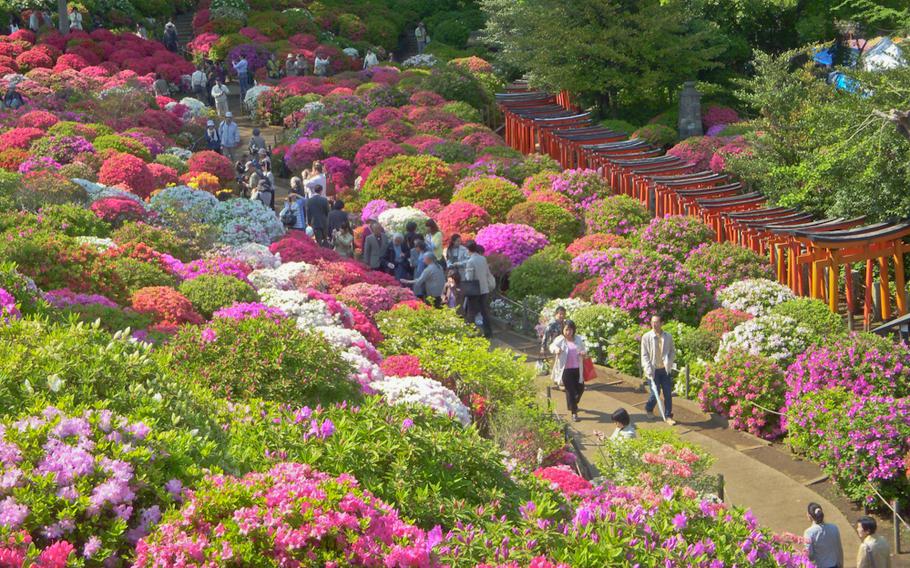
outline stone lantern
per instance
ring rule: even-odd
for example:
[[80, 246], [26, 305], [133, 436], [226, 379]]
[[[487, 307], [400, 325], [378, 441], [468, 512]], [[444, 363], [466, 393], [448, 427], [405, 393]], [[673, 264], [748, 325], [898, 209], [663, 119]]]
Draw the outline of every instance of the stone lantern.
[[704, 133], [702, 128], [700, 94], [696, 88], [696, 84], [694, 81], [684, 82], [682, 91], [680, 95], [678, 124], [679, 138], [684, 139], [694, 136], [700, 136]]

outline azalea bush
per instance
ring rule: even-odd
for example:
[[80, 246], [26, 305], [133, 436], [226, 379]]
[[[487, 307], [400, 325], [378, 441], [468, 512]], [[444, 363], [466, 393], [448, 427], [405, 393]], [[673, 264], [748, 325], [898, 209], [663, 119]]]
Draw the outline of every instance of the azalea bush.
[[553, 177], [549, 189], [557, 193], [568, 196], [575, 205], [575, 209], [579, 211], [586, 211], [594, 201], [608, 197], [610, 193], [609, 187], [605, 179], [594, 169], [569, 169], [561, 172]]
[[62, 542], [68, 542], [81, 558], [100, 564], [109, 558], [132, 556], [132, 546], [152, 530], [168, 507], [182, 498], [180, 487], [200, 476], [200, 470], [179, 451], [180, 446], [193, 443], [188, 432], [160, 438], [144, 423], [131, 421], [108, 410], [92, 408], [72, 414], [51, 406], [16, 420], [7, 418], [0, 422], [0, 440], [5, 456], [4, 487], [9, 493], [0, 503], [4, 521], [0, 533], [5, 542], [22, 529], [34, 540], [50, 546]]
[[575, 240], [567, 247], [566, 252], [573, 258], [574, 258], [586, 252], [597, 251], [605, 251], [614, 248], [627, 248], [629, 245], [629, 241], [622, 237], [606, 233], [592, 233], [579, 238]]
[[425, 405], [441, 415], [450, 417], [465, 426], [471, 423], [470, 412], [466, 406], [461, 402], [456, 394], [434, 379], [418, 376], [408, 376], [406, 377], [393, 377], [371, 383], [371, 388], [382, 394], [384, 399], [390, 404], [408, 404]]
[[755, 355], [762, 355], [784, 366], [794, 361], [813, 341], [812, 330], [793, 318], [774, 314], [769, 314], [745, 321], [722, 336], [718, 351], [718, 360], [722, 359], [730, 351], [740, 349]]
[[685, 256], [685, 267], [697, 277], [711, 292], [716, 292], [737, 281], [747, 279], [772, 279], [772, 271], [768, 259], [746, 248], [730, 243], [705, 243], [690, 250]]
[[590, 355], [599, 364], [606, 365], [610, 363], [608, 355], [612, 339], [621, 331], [635, 326], [635, 322], [631, 315], [624, 311], [615, 307], [600, 305], [589, 305], [568, 311], [569, 316], [576, 324], [578, 333], [583, 336]]
[[[190, 496], [185, 509], [168, 518], [157, 531], [137, 546], [136, 567], [181, 563], [187, 556], [208, 563], [237, 562], [248, 565], [284, 562], [316, 562], [322, 564], [342, 563], [353, 566], [367, 566], [380, 554], [387, 566], [408, 566], [415, 562], [429, 563], [430, 553], [424, 532], [400, 519], [396, 510], [360, 488], [356, 479], [349, 475], [335, 477], [315, 470], [307, 464], [280, 463], [263, 473], [252, 473], [242, 478], [216, 476], [208, 479]], [[285, 535], [297, 535], [294, 546], [280, 552]], [[300, 510], [307, 510], [306, 517], [299, 514]]]
[[491, 219], [488, 213], [480, 206], [464, 201], [457, 201], [442, 208], [434, 217], [444, 235], [450, 236], [457, 233], [464, 239], [473, 238], [479, 230], [491, 223]]
[[332, 346], [320, 335], [298, 329], [293, 321], [281, 320], [277, 321], [264, 317], [238, 319], [219, 317], [204, 326], [184, 327], [170, 342], [162, 354], [175, 379], [208, 387], [217, 395], [239, 400], [257, 397], [299, 404], [321, 400], [338, 400], [356, 398], [358, 387], [345, 378], [351, 373], [350, 366]]
[[531, 227], [520, 224], [504, 224], [496, 223], [483, 228], [476, 234], [475, 241], [484, 248], [486, 255], [497, 253], [502, 254], [509, 258], [513, 266], [518, 266], [537, 251], [549, 244], [548, 238]]
[[619, 195], [605, 198], [592, 202], [585, 212], [585, 218], [587, 226], [589, 232], [597, 232], [608, 233], [621, 236], [632, 233], [649, 222], [651, 218], [650, 212], [637, 200], [624, 195]]
[[476, 335], [476, 330], [451, 310], [416, 310], [406, 306], [402, 306], [378, 313], [376, 317], [378, 326], [385, 339], [378, 347], [385, 355], [398, 355], [415, 353], [424, 343], [439, 338], [453, 338], [460, 339]]
[[507, 215], [514, 206], [526, 199], [518, 186], [506, 179], [495, 177], [482, 177], [477, 179], [463, 181], [453, 196], [453, 202], [465, 201], [473, 204], [485, 210], [494, 222], [500, 223], [506, 220]]
[[614, 249], [603, 253], [595, 273], [600, 276], [601, 281], [594, 295], [594, 302], [609, 305], [628, 311], [638, 322], [647, 323], [653, 315], [660, 315], [666, 320], [674, 319], [687, 323], [695, 323], [711, 306], [712, 299], [702, 285], [698, 282], [672, 257], [644, 251]]
[[692, 217], [684, 216], [666, 216], [652, 219], [650, 223], [639, 231], [637, 240], [642, 247], [663, 254], [672, 256], [682, 262], [692, 250], [699, 246], [713, 241], [715, 236], [714, 230], [706, 224]]
[[248, 303], [258, 301], [258, 295], [251, 285], [233, 276], [218, 274], [203, 274], [197, 277], [181, 283], [178, 289], [191, 303], [196, 310], [203, 316], [210, 319], [215, 311], [236, 303]]
[[377, 219], [382, 226], [390, 236], [399, 233], [403, 235], [406, 231], [407, 224], [412, 222], [416, 224], [419, 232], [422, 232], [425, 224], [429, 217], [422, 211], [413, 207], [390, 208], [379, 214]]
[[131, 308], [137, 312], [149, 314], [154, 318], [156, 323], [169, 328], [175, 328], [185, 323], [199, 324], [204, 321], [202, 317], [193, 307], [191, 302], [184, 296], [172, 288], [165, 286], [152, 286], [136, 290], [130, 297]]
[[765, 439], [773, 440], [784, 434], [780, 414], [783, 409], [786, 390], [783, 368], [772, 360], [760, 354], [753, 354], [741, 349], [735, 349], [726, 353], [720, 360], [708, 364], [704, 374], [704, 381], [698, 397], [702, 410], [716, 412], [730, 419], [733, 427]]
[[817, 344], [830, 341], [846, 334], [846, 327], [843, 317], [839, 314], [832, 311], [826, 303], [820, 300], [809, 298], [798, 298], [784, 302], [773, 307], [771, 313], [795, 319], [803, 326], [809, 329], [812, 335], [812, 343]]
[[439, 159], [431, 156], [397, 156], [372, 169], [362, 188], [362, 200], [383, 199], [396, 202], [400, 205], [410, 205], [421, 200], [435, 198], [446, 200], [451, 196], [453, 180], [449, 166]]
[[742, 280], [733, 283], [719, 292], [716, 296], [722, 307], [747, 313], [753, 316], [768, 315], [773, 307], [796, 298], [789, 288], [773, 281], [759, 278]]
[[579, 236], [582, 227], [580, 221], [571, 213], [555, 204], [542, 202], [524, 202], [516, 205], [508, 212], [506, 220], [510, 223], [527, 225], [548, 236], [549, 242], [567, 245]]
[[511, 271], [508, 294], [515, 299], [520, 300], [530, 295], [534, 295], [549, 298], [559, 298], [567, 296], [575, 286], [578, 280], [577, 276], [572, 272], [568, 256], [558, 251], [550, 251], [549, 247], [530, 256], [518, 266]]
[[700, 322], [699, 327], [704, 330], [715, 335], [719, 338], [724, 334], [732, 330], [741, 323], [751, 319], [755, 316], [744, 312], [727, 308], [717, 308], [704, 315]]

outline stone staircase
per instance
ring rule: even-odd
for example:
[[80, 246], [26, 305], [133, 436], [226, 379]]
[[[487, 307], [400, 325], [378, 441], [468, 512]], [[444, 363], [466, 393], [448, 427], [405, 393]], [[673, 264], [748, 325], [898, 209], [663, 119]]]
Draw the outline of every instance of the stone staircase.
[[191, 12], [189, 13], [179, 14], [174, 17], [173, 21], [177, 28], [178, 34], [178, 42], [180, 47], [183, 48], [192, 40], [194, 36], [192, 26], [192, 21], [195, 13]]

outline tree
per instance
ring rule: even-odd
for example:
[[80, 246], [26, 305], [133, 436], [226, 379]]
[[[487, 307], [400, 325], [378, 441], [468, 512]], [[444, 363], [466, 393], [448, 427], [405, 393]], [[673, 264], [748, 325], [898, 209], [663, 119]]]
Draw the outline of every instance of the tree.
[[725, 49], [716, 35], [716, 27], [688, 13], [682, 4], [674, 2], [664, 5], [658, 0], [481, 0], [481, 6], [488, 18], [485, 33], [486, 38], [499, 48], [501, 63], [526, 71], [533, 84], [548, 90], [569, 89], [615, 114], [618, 108], [646, 103], [659, 107], [669, 105], [681, 83], [695, 78], [702, 72], [719, 66], [718, 58]]

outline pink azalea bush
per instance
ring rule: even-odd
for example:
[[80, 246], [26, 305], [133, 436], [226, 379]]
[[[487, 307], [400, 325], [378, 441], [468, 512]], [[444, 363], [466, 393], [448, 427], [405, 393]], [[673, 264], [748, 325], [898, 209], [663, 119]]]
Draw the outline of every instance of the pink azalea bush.
[[310, 167], [315, 160], [321, 159], [324, 155], [322, 141], [314, 138], [300, 138], [292, 145], [288, 149], [284, 157], [285, 163], [290, 169], [295, 171]]
[[699, 220], [688, 216], [669, 216], [652, 219], [650, 223], [639, 231], [638, 240], [643, 247], [661, 254], [666, 254], [682, 261], [691, 250], [705, 243], [713, 242], [716, 232], [706, 224]]
[[363, 283], [358, 283], [344, 287], [338, 294], [338, 298], [347, 303], [350, 303], [359, 308], [368, 316], [373, 317], [376, 313], [392, 308], [397, 302], [388, 288], [378, 285]]
[[707, 108], [702, 117], [702, 122], [704, 130], [706, 131], [719, 125], [726, 125], [736, 123], [741, 120], [737, 112], [731, 108], [717, 105], [712, 105]]
[[551, 487], [556, 489], [568, 496], [582, 495], [593, 487], [590, 482], [572, 472], [570, 468], [566, 466], [554, 466], [552, 467], [540, 468], [534, 471], [534, 475], [540, 479], [550, 483]]
[[586, 210], [595, 200], [604, 198], [610, 194], [609, 188], [604, 178], [593, 169], [572, 169], [564, 171], [553, 177], [551, 184], [552, 191], [566, 195], [575, 203], [578, 210]]
[[514, 266], [518, 266], [536, 252], [549, 244], [547, 237], [526, 225], [496, 223], [485, 227], [479, 231], [475, 237], [475, 242], [484, 247], [485, 255], [496, 253], [502, 254], [508, 258]]
[[482, 228], [490, 224], [491, 218], [483, 208], [468, 202], [455, 202], [440, 210], [435, 218], [442, 233], [448, 237], [455, 234], [461, 235], [463, 239], [473, 238]]
[[211, 476], [192, 495], [182, 511], [170, 517], [149, 537], [138, 543], [135, 566], [139, 568], [158, 566], [176, 566], [189, 562], [214, 565], [232, 563], [251, 566], [272, 563], [279, 565], [296, 565], [314, 563], [319, 565], [372, 566], [379, 557], [386, 567], [429, 566], [432, 543], [424, 531], [401, 520], [394, 509], [359, 487], [356, 479], [346, 474], [335, 477], [317, 471], [305, 464], [280, 463], [263, 473], [251, 473], [241, 478]]

